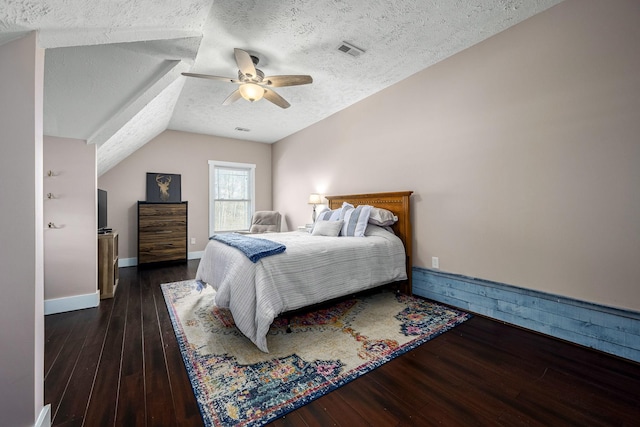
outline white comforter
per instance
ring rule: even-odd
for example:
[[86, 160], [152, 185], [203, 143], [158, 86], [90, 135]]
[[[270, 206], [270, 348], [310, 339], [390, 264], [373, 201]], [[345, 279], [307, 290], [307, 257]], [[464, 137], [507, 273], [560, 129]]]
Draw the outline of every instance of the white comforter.
[[210, 240], [198, 267], [196, 279], [204, 281], [216, 290], [215, 304], [230, 309], [237, 327], [245, 335], [262, 351], [268, 352], [266, 337], [271, 323], [281, 313], [339, 297], [387, 283], [406, 279], [404, 246], [398, 237], [382, 228], [369, 225], [365, 237], [335, 237], [313, 236], [303, 231], [254, 235], [283, 243], [287, 248], [284, 253], [263, 258], [254, 264], [242, 252], [221, 242]]

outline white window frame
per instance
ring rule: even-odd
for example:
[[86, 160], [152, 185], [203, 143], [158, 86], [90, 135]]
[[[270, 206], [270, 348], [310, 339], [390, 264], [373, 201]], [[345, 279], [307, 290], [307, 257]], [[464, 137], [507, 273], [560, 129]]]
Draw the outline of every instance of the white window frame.
[[247, 218], [247, 222], [249, 225], [249, 229], [252, 216], [255, 210], [255, 164], [210, 160], [208, 160], [209, 168], [209, 234], [210, 236], [216, 233], [215, 226], [215, 184], [215, 170], [220, 167], [227, 168], [244, 169], [249, 171], [249, 185], [250, 205], [249, 218]]

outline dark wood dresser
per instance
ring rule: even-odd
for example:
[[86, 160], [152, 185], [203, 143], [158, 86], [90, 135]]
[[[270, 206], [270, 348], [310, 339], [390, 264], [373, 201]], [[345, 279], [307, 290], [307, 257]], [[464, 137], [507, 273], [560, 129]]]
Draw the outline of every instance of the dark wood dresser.
[[170, 203], [157, 203], [138, 201], [138, 265], [161, 262], [174, 261], [187, 261], [187, 226], [188, 202]]

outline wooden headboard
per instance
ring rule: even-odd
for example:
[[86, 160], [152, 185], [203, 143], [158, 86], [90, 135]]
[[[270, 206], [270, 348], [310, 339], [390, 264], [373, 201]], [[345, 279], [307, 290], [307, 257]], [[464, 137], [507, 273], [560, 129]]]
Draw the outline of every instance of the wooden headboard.
[[401, 291], [410, 295], [412, 292], [412, 282], [411, 278], [412, 264], [412, 232], [410, 214], [410, 196], [413, 191], [404, 191], [400, 192], [391, 192], [349, 195], [331, 196], [325, 196], [328, 201], [328, 205], [330, 209], [336, 209], [341, 207], [344, 201], [355, 206], [362, 205], [369, 205], [389, 210], [397, 216], [398, 220], [392, 227], [395, 233], [402, 241], [405, 247], [406, 257], [407, 283], [401, 286]]

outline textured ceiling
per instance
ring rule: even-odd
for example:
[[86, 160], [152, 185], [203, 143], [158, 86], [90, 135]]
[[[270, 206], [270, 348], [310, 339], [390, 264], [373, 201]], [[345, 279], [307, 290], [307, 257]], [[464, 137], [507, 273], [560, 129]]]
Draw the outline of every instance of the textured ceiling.
[[[46, 135], [83, 139], [98, 145], [98, 174], [102, 174], [167, 128], [177, 130], [270, 143], [277, 141], [560, 2], [556, 0], [277, 0], [179, 0], [1, 0], [0, 5], [0, 45], [38, 29], [40, 46], [46, 48], [45, 59], [44, 130]], [[245, 49], [261, 58], [258, 67], [268, 75], [291, 74], [310, 74], [314, 80], [312, 85], [277, 88], [277, 92], [292, 104], [286, 111], [263, 99], [252, 104], [242, 99], [226, 107], [220, 104], [238, 86], [225, 82], [184, 77], [180, 73], [185, 71], [231, 77], [237, 77], [233, 48]], [[356, 58], [340, 52], [337, 48], [344, 40], [364, 50], [364, 54]], [[240, 133], [235, 127], [251, 130]]]

